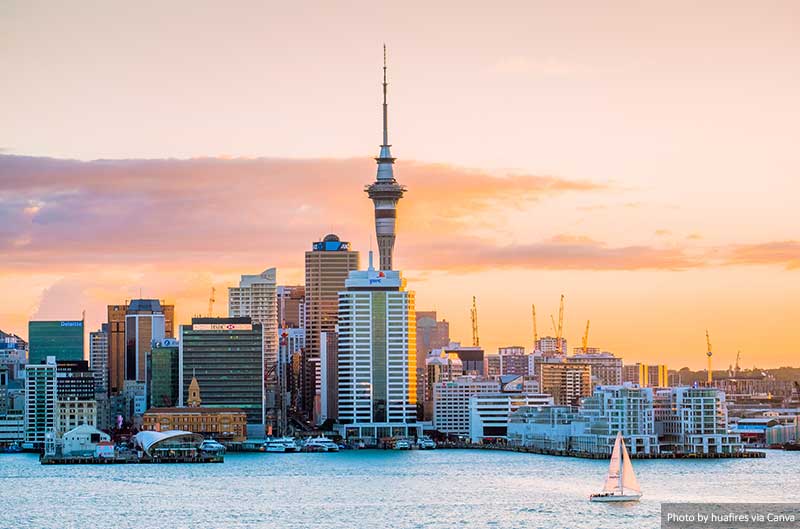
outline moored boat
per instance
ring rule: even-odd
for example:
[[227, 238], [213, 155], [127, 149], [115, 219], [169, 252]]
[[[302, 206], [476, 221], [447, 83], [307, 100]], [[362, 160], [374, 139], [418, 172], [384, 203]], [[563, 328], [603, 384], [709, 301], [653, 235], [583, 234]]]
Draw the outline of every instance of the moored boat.
[[307, 439], [304, 444], [304, 451], [313, 452], [339, 452], [339, 446], [330, 439], [323, 436], [316, 437]]
[[639, 501], [642, 495], [640, 486], [634, 472], [630, 458], [621, 433], [618, 432], [612, 453], [607, 477], [602, 492], [590, 495], [590, 502], [630, 502]]

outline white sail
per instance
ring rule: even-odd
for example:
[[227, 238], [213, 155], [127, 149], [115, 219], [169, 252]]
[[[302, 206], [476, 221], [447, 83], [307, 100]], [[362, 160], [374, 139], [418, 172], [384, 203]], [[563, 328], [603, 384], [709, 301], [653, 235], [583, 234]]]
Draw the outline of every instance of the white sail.
[[639, 493], [641, 492], [640, 486], [634, 472], [628, 452], [623, 441], [622, 446], [623, 461], [621, 475], [621, 488]]
[[621, 464], [621, 444], [622, 440], [621, 433], [618, 433], [614, 446], [611, 457], [608, 474], [603, 490], [606, 492], [612, 492], [621, 488], [620, 476]]

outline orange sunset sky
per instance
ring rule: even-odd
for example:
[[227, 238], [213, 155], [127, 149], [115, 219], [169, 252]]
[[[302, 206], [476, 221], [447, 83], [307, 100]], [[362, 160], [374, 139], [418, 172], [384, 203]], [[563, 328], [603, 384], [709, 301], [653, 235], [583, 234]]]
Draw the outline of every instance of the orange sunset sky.
[[744, 367], [800, 366], [800, 126], [800, 3], [793, 1], [735, 1], [541, 2], [196, 2], [88, 3], [5, 1], [0, 11], [0, 329], [26, 336], [29, 318], [79, 319], [83, 309], [90, 329], [103, 322], [106, 305], [141, 295], [175, 302], [180, 324], [206, 309], [210, 288], [217, 287], [217, 315], [226, 314], [226, 290], [242, 275], [277, 266], [280, 284], [302, 284], [303, 252], [328, 232], [335, 232], [362, 252], [363, 266], [374, 235], [372, 206], [362, 187], [374, 180], [380, 133], [381, 43], [389, 45], [389, 123], [396, 178], [409, 189], [400, 204], [395, 261], [417, 293], [418, 310], [436, 310], [451, 323], [452, 339], [470, 342], [470, 298], [477, 295], [481, 341], [490, 352], [503, 345], [532, 345], [530, 305], [536, 302], [540, 335], [547, 333], [561, 293], [566, 294], [565, 328], [571, 348], [578, 345], [587, 319], [591, 319], [590, 344], [637, 361], [703, 368], [706, 327], [712, 335], [715, 369], [727, 368], [740, 348]]

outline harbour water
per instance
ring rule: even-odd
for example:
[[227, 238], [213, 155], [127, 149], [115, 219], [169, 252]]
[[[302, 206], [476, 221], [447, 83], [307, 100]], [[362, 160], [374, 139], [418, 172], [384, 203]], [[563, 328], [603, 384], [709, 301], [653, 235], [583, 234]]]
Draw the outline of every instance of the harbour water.
[[335, 529], [570, 528], [658, 528], [661, 502], [798, 502], [800, 452], [769, 451], [766, 459], [687, 460], [646, 460], [633, 462], [645, 496], [639, 504], [624, 505], [589, 503], [587, 496], [601, 488], [608, 462], [498, 451], [440, 449], [431, 451], [343, 451], [339, 453], [281, 454], [244, 453], [228, 454], [223, 464], [104, 465], [42, 466], [35, 454], [0, 454], [0, 527], [9, 529], [134, 528], [156, 527], [183, 528], [316, 528]]

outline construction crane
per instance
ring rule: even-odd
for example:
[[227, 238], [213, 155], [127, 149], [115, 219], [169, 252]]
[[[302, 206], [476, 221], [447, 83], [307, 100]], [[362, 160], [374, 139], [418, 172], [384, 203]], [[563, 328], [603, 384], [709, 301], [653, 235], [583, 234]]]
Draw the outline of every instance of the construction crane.
[[471, 312], [472, 328], [472, 336], [473, 346], [478, 347], [480, 344], [479, 339], [478, 328], [477, 313], [476, 298], [477, 297], [473, 296]]
[[707, 352], [707, 382], [710, 387], [712, 384], [712, 346], [711, 344], [708, 330], [706, 330]]
[[535, 304], [533, 304], [532, 307], [532, 320], [533, 324], [534, 344], [534, 348], [536, 348], [536, 345], [538, 341], [537, 323], [536, 318], [536, 313]]
[[737, 377], [740, 371], [740, 363], [741, 351], [737, 351], [736, 361], [734, 371]]
[[585, 355], [588, 351], [588, 339], [590, 324], [590, 320], [587, 320], [586, 328], [585, 331], [584, 335], [582, 339], [582, 350]]
[[560, 300], [559, 315], [558, 320], [557, 337], [557, 349], [560, 354], [564, 354], [562, 338], [563, 336], [563, 328], [564, 306], [564, 296], [562, 293]]
[[209, 318], [213, 317], [213, 305], [215, 302], [215, 287], [212, 286], [209, 299], [208, 302], [208, 316]]

